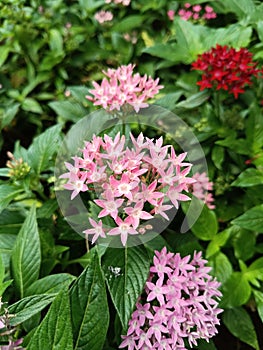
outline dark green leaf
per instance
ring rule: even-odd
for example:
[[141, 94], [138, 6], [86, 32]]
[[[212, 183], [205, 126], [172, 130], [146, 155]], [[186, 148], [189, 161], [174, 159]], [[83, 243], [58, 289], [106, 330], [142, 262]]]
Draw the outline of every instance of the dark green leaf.
[[67, 120], [71, 121], [76, 122], [85, 116], [88, 112], [79, 102], [63, 101], [57, 101], [49, 103], [49, 105], [63, 120]]
[[[191, 213], [188, 209], [190, 204], [185, 202], [182, 207], [185, 213], [187, 212], [187, 219], [190, 225], [193, 221], [195, 223], [190, 226], [192, 232], [200, 239], [205, 240], [211, 240], [216, 234], [218, 230], [218, 226], [217, 219], [215, 213], [209, 209], [202, 201], [193, 198], [191, 202]], [[197, 219], [196, 218], [196, 213], [200, 213]]]
[[245, 213], [234, 220], [231, 222], [235, 225], [237, 225], [243, 228], [254, 231], [262, 232], [263, 224], [263, 204], [262, 204], [252, 208], [245, 212]]
[[256, 333], [251, 319], [249, 315], [245, 309], [239, 307], [234, 309], [225, 310], [223, 314], [223, 321], [226, 326], [233, 335], [242, 341], [251, 346], [256, 350], [260, 350], [259, 347]]
[[28, 158], [30, 165], [35, 171], [38, 174], [45, 170], [48, 170], [50, 161], [52, 157], [57, 150], [59, 145], [60, 139], [60, 135], [61, 127], [60, 125], [56, 125], [46, 130], [44, 133], [43, 133], [34, 139], [33, 143], [31, 145], [28, 150]]
[[254, 290], [253, 291], [253, 292], [255, 299], [258, 313], [261, 320], [263, 323], [263, 292], [258, 291]]
[[101, 269], [98, 255], [95, 249], [89, 252], [92, 257], [90, 264], [85, 269], [76, 281], [71, 289], [70, 294], [72, 313], [72, 323], [74, 347], [75, 350], [79, 349], [100, 350], [102, 349], [106, 337], [109, 321], [109, 316], [106, 292], [105, 284]]
[[58, 207], [58, 204], [56, 200], [52, 199], [43, 203], [43, 205], [39, 208], [37, 210], [37, 218], [49, 218], [54, 214]]
[[15, 243], [12, 253], [11, 260], [11, 264], [12, 276], [14, 280], [15, 287], [21, 298], [25, 295], [26, 289], [34, 282], [38, 279], [40, 268], [41, 260], [40, 243], [36, 219], [36, 212], [35, 207], [32, 207], [23, 225], [20, 230]]
[[25, 98], [25, 99], [22, 103], [22, 108], [23, 110], [28, 111], [35, 113], [42, 114], [43, 112], [41, 105], [35, 99], [31, 98]]
[[225, 8], [229, 11], [231, 11], [236, 14], [237, 14], [238, 17], [243, 18], [252, 15], [256, 9], [255, 5], [253, 1], [254, 0], [225, 0], [224, 3]]
[[131, 16], [127, 16], [123, 19], [114, 25], [112, 29], [113, 32], [126, 33], [132, 30], [132, 29], [140, 27], [144, 20], [144, 17], [139, 15], [129, 15]]
[[251, 264], [247, 269], [245, 276], [250, 283], [252, 283], [258, 287], [260, 287], [260, 284], [256, 281], [258, 280], [263, 281], [263, 257], [261, 257], [251, 263]]
[[235, 253], [236, 258], [245, 261], [252, 257], [253, 256], [255, 252], [256, 238], [256, 234], [253, 232], [244, 229], [240, 229], [238, 233], [235, 236], [233, 240], [233, 245]]
[[[109, 248], [107, 250], [103, 257], [102, 263], [106, 279], [112, 299], [122, 324], [123, 328], [126, 328], [132, 312], [135, 306], [136, 301], [142, 292], [149, 274], [150, 261], [146, 249], [142, 246], [135, 246], [137, 247], [119, 249]], [[118, 273], [114, 273], [117, 268]]]
[[50, 275], [36, 281], [26, 290], [26, 296], [32, 295], [45, 294], [52, 294], [59, 293], [63, 288], [64, 290], [77, 278], [67, 273], [57, 273], [59, 274]]
[[57, 295], [50, 308], [47, 314], [34, 334], [27, 348], [29, 350], [41, 349], [42, 350], [73, 350], [73, 346], [72, 329], [70, 315], [70, 309], [68, 292], [64, 291]]
[[201, 105], [206, 101], [207, 101], [210, 96], [210, 92], [209, 94], [208, 90], [205, 90], [192, 95], [188, 98], [187, 99], [176, 104], [176, 108], [180, 108], [191, 109], [195, 108]]
[[233, 271], [231, 263], [226, 255], [221, 252], [217, 252], [219, 253], [213, 255], [209, 260], [209, 264], [212, 268], [212, 273], [222, 284], [226, 282], [230, 277]]
[[224, 148], [216, 145], [212, 148], [212, 153], [211, 155], [213, 162], [218, 169], [222, 169], [222, 164], [224, 160], [225, 153]]
[[248, 168], [240, 174], [236, 180], [231, 184], [232, 186], [243, 187], [248, 187], [252, 186], [259, 185], [263, 184], [263, 171], [253, 168]]
[[223, 298], [222, 298], [220, 306], [226, 308], [231, 308], [243, 305], [248, 301], [251, 294], [251, 288], [248, 282], [246, 277], [240, 272], [234, 272], [222, 287]]
[[19, 324], [27, 320], [42, 310], [53, 301], [56, 295], [52, 295], [52, 294], [47, 295], [43, 294], [45, 295], [30, 296], [22, 299], [17, 302], [9, 307], [8, 309], [10, 314], [14, 314], [15, 316], [11, 318], [10, 322], [12, 326], [18, 325]]
[[7, 207], [11, 201], [17, 197], [17, 196], [24, 190], [13, 185], [3, 184], [4, 185], [0, 185], [0, 213], [1, 213], [3, 209], [7, 208]]

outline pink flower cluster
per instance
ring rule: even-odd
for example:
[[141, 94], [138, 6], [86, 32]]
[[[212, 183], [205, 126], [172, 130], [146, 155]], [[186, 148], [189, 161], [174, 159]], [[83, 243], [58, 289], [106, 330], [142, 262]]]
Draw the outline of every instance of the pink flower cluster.
[[[203, 20], [208, 20], [216, 18], [217, 16], [212, 7], [207, 5], [203, 9], [201, 5], [193, 5], [193, 6], [189, 3], [185, 3], [183, 8], [178, 11], [178, 15], [184, 20], [188, 20], [191, 19], [195, 21], [205, 19]], [[170, 9], [167, 13], [169, 19], [173, 21], [175, 13], [175, 11]]]
[[125, 147], [126, 140], [125, 136], [118, 133], [114, 139], [105, 134], [103, 139], [94, 135], [91, 142], [85, 142], [85, 146], [82, 151], [83, 157], [73, 156], [74, 164], [64, 163], [69, 171], [60, 176], [69, 180], [64, 186], [65, 189], [72, 191], [71, 199], [75, 198], [80, 192], [93, 191], [100, 195], [99, 199], [93, 199], [97, 206], [101, 208], [98, 219], [108, 216], [113, 220], [113, 228], [104, 227], [102, 220], [97, 221], [89, 219], [92, 228], [83, 231], [87, 235], [93, 235], [92, 244], [99, 238], [118, 234], [124, 247], [129, 235], [144, 234], [147, 229], [151, 229], [152, 225], [145, 225], [140, 227], [141, 221], [152, 219], [155, 215], [159, 215], [165, 219], [170, 220], [166, 212], [174, 207], [179, 208], [179, 201], [186, 201], [190, 199], [183, 191], [188, 191], [189, 186], [196, 181], [188, 176], [192, 164], [184, 162], [187, 153], [176, 155], [174, 148], [170, 145], [163, 146], [162, 136], [155, 141], [140, 134], [136, 140], [131, 133], [132, 148]]
[[129, 6], [129, 5], [131, 1], [132, 0], [105, 0], [105, 3], [108, 4], [112, 3], [117, 4], [122, 4], [124, 6]]
[[136, 308], [132, 315], [126, 336], [122, 336], [123, 340], [118, 348], [128, 348], [128, 350], [140, 349], [149, 350], [153, 349], [164, 350], [187, 350], [184, 340], [187, 340], [190, 347], [197, 344], [197, 339], [204, 339], [207, 341], [217, 333], [216, 325], [219, 325], [218, 314], [224, 311], [218, 307], [218, 301], [222, 294], [218, 289], [221, 285], [209, 273], [212, 268], [205, 266], [207, 261], [203, 259], [201, 252], [195, 253], [191, 261], [189, 256], [182, 258], [179, 253], [175, 254], [168, 252], [164, 247], [161, 252], [155, 251], [155, 255], [153, 259], [153, 265], [150, 269], [150, 276], [146, 283], [145, 292], [137, 303]]
[[101, 11], [95, 13], [94, 18], [101, 24], [105, 23], [103, 22], [108, 22], [112, 20], [113, 19], [113, 15], [112, 12], [108, 11], [101, 10]]
[[213, 204], [214, 200], [212, 193], [207, 192], [213, 190], [213, 182], [210, 182], [208, 177], [206, 173], [204, 172], [202, 173], [196, 173], [192, 176], [196, 181], [196, 182], [192, 184], [192, 191], [193, 195], [201, 200], [207, 205], [209, 209], [214, 209], [215, 205]]
[[95, 97], [89, 96], [85, 96], [96, 105], [100, 105], [105, 109], [120, 111], [121, 107], [126, 104], [131, 105], [138, 114], [140, 108], [148, 107], [147, 100], [155, 96], [163, 86], [158, 85], [159, 79], [154, 80], [146, 75], [142, 77], [139, 73], [133, 74], [134, 65], [130, 64], [126, 66], [123, 65], [116, 69], [110, 69], [102, 72], [108, 77], [103, 79], [100, 85], [95, 81], [92, 83], [95, 89], [89, 91]]

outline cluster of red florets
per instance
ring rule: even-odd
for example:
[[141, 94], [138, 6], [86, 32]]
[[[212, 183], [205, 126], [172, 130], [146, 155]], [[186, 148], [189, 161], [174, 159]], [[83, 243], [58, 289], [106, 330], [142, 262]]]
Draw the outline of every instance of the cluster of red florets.
[[258, 77], [261, 71], [257, 66], [257, 62], [252, 62], [252, 53], [244, 48], [237, 50], [227, 46], [216, 45], [216, 48], [212, 48], [210, 51], [198, 56], [198, 58], [192, 65], [192, 69], [203, 71], [202, 80], [197, 82], [201, 90], [208, 88], [214, 88], [218, 90], [222, 89], [228, 91], [233, 94], [236, 99], [240, 93], [244, 93], [244, 86], [253, 84], [251, 80], [253, 76]]

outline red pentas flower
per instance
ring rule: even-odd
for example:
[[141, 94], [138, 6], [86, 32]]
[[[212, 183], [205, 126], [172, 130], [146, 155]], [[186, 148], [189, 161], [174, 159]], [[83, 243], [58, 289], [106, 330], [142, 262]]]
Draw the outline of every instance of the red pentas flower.
[[253, 84], [251, 80], [253, 76], [258, 77], [261, 70], [257, 68], [257, 62], [252, 62], [252, 53], [243, 47], [238, 50], [227, 46], [216, 45], [216, 48], [213, 48], [209, 51], [199, 55], [197, 60], [192, 63], [192, 69], [203, 71], [202, 80], [197, 82], [201, 90], [208, 88], [214, 88], [218, 90], [222, 89], [231, 93], [237, 98], [239, 94], [244, 93], [244, 86]]

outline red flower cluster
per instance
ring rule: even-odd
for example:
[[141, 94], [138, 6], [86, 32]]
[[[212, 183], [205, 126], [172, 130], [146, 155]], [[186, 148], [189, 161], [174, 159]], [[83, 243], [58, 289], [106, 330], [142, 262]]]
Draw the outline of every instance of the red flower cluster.
[[258, 77], [261, 70], [257, 68], [256, 69], [257, 63], [252, 61], [252, 53], [244, 48], [237, 50], [227, 46], [216, 45], [216, 48], [212, 48], [210, 51], [198, 56], [198, 59], [192, 63], [192, 69], [203, 71], [202, 80], [197, 82], [201, 90], [208, 88], [216, 88], [216, 90], [222, 89], [228, 91], [233, 94], [236, 99], [240, 93], [244, 93], [244, 89], [245, 85], [250, 85], [252, 76]]

